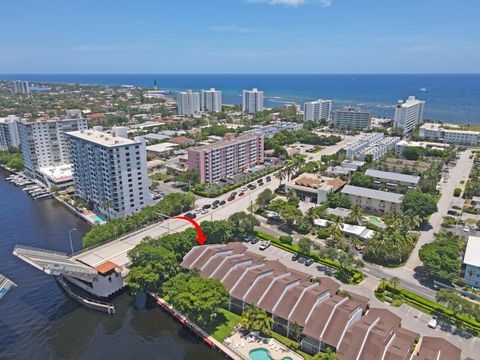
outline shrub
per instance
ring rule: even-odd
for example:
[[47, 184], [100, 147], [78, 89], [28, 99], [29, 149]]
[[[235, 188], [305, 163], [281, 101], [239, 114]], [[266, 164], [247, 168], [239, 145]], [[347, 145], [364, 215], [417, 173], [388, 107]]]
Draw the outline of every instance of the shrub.
[[453, 195], [456, 197], [459, 197], [460, 196], [462, 192], [461, 188], [455, 188], [454, 191]]
[[279, 239], [282, 243], [287, 244], [292, 244], [293, 240], [294, 239], [290, 236], [287, 235], [283, 235], [279, 237]]

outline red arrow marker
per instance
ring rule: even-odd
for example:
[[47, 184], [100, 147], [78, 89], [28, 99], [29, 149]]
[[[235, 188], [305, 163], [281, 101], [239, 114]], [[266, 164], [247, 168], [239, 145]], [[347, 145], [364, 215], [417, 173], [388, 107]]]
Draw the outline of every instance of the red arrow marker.
[[190, 218], [182, 216], [175, 216], [177, 217], [172, 217], [178, 219], [185, 220], [193, 224], [197, 232], [197, 236], [196, 241], [201, 245], [203, 245], [207, 237], [204, 235], [202, 230], [199, 224], [194, 220]]

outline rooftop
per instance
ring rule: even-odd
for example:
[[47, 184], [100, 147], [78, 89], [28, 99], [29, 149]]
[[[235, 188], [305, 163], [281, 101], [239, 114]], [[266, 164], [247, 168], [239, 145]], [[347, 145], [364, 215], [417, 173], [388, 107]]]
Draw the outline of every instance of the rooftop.
[[342, 194], [355, 195], [361, 197], [365, 197], [389, 202], [394, 203], [401, 203], [404, 195], [389, 192], [360, 187], [350, 185], [346, 185], [342, 190]]
[[174, 148], [178, 146], [178, 145], [173, 143], [167, 142], [163, 143], [161, 143], [153, 145], [151, 145], [146, 147], [147, 151], [155, 152], [159, 153], [168, 152], [172, 151]]
[[294, 185], [316, 189], [330, 188], [335, 191], [342, 187], [346, 182], [342, 180], [338, 177], [334, 178], [326, 177], [317, 175], [317, 174], [306, 173], [295, 179], [290, 182], [291, 185]]
[[116, 137], [106, 133], [94, 130], [81, 130], [79, 131], [68, 132], [67, 134], [73, 137], [91, 142], [100, 145], [107, 147], [114, 147], [138, 144], [138, 142], [126, 138], [120, 137]]
[[466, 264], [477, 267], [480, 267], [480, 237], [474, 236], [469, 236], [463, 262]]
[[398, 173], [394, 172], [389, 172], [377, 170], [369, 169], [365, 172], [365, 175], [376, 178], [385, 179], [385, 180], [403, 182], [415, 184], [419, 183], [420, 177], [416, 176]]
[[243, 135], [236, 137], [232, 134], [227, 134], [224, 138], [223, 140], [210, 144], [193, 148], [191, 150], [199, 151], [202, 150], [212, 150], [220, 148], [231, 145], [242, 143], [242, 142], [255, 139], [261, 135], [255, 134], [249, 134]]

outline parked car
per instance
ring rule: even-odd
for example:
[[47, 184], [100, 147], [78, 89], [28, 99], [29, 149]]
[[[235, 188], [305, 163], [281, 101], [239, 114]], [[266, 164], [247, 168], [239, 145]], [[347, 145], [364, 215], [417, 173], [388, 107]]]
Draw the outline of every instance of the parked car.
[[242, 192], [241, 192], [237, 195], [240, 196], [242, 196], [246, 193]]
[[451, 207], [453, 208], [452, 209], [458, 210], [462, 210], [463, 209], [459, 206], [455, 205]]
[[250, 189], [252, 190], [256, 189], [256, 185], [251, 185]]
[[202, 209], [200, 208], [196, 209], [195, 210], [196, 215], [197, 214], [201, 213]]
[[258, 179], [260, 180], [257, 180], [258, 185], [259, 184], [263, 182], [263, 179]]
[[262, 243], [261, 243], [259, 248], [260, 250], [264, 250], [268, 248], [269, 246], [270, 248], [271, 242], [269, 241], [262, 241]]
[[227, 201], [223, 200], [219, 202], [219, 205], [222, 206], [226, 204], [226, 202]]
[[271, 181], [271, 177], [269, 176], [267, 176], [266, 179], [267, 182], [270, 182]]
[[448, 215], [457, 216], [458, 214], [459, 213], [455, 210], [448, 210], [447, 213]]
[[470, 228], [468, 227], [464, 227], [463, 230], [464, 232], [469, 233], [470, 232]]
[[196, 218], [196, 214], [191, 212], [189, 212], [184, 215], [184, 216], [188, 218], [194, 219]]
[[252, 240], [251, 241], [252, 244], [255, 244], [259, 242], [259, 238], [258, 238], [254, 236]]
[[438, 323], [438, 319], [437, 316], [432, 316], [430, 320], [428, 322], [428, 327], [433, 328], [433, 329], [437, 327]]
[[202, 209], [201, 213], [203, 214], [207, 214], [208, 213], [208, 209]]
[[232, 196], [236, 196], [237, 195], [237, 191], [236, 193], [235, 191], [230, 194]]
[[219, 200], [215, 200], [212, 204], [213, 205], [218, 205], [220, 201]]
[[311, 266], [314, 262], [314, 260], [310, 258], [309, 258], [305, 261], [304, 265], [307, 266]]
[[217, 208], [220, 206], [217, 204], [213, 204], [212, 206], [212, 210]]
[[297, 261], [300, 256], [298, 254], [294, 254], [291, 259], [293, 261]]
[[303, 264], [303, 262], [304, 264], [306, 260], [307, 259], [301, 256], [299, 256], [297, 260], [298, 262]]
[[233, 201], [235, 198], [235, 196], [231, 195], [230, 195], [227, 200], [229, 201]]
[[202, 209], [207, 209], [211, 208], [211, 205], [210, 204], [206, 204], [204, 205], [203, 205]]
[[245, 242], [250, 243], [255, 237], [254, 235], [251, 235], [247, 236], [244, 240]]

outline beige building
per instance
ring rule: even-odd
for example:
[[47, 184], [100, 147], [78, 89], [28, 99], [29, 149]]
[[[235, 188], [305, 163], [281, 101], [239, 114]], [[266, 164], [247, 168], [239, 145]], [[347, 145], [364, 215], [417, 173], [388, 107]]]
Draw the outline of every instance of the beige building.
[[347, 183], [338, 177], [334, 178], [322, 176], [315, 174], [306, 173], [292, 180], [285, 185], [286, 192], [292, 190], [303, 200], [310, 199], [311, 202], [320, 204], [326, 201], [327, 197], [330, 192], [336, 192]]
[[342, 189], [341, 193], [349, 198], [352, 204], [353, 205], [357, 205], [368, 211], [380, 213], [393, 212], [397, 212], [401, 211], [403, 195], [389, 192], [354, 186], [348, 185]]

